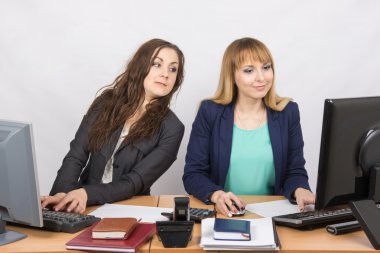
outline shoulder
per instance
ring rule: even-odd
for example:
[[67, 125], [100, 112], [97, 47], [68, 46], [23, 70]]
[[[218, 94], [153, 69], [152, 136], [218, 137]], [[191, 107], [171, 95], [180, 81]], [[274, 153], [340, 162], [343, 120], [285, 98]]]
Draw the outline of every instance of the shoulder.
[[200, 109], [211, 111], [223, 111], [226, 107], [226, 105], [219, 104], [214, 102], [215, 101], [209, 100], [203, 100], [200, 105]]
[[231, 107], [231, 105], [224, 105], [213, 102], [215, 101], [209, 100], [203, 100], [200, 105], [199, 109], [199, 113], [200, 113], [205, 117], [210, 118], [214, 118], [219, 116], [222, 115], [226, 108]]
[[184, 126], [184, 125], [173, 111], [169, 109], [167, 114], [162, 124], [164, 128], [179, 129], [183, 131], [185, 127]]
[[[300, 114], [298, 105], [296, 102], [290, 101], [285, 107], [282, 111], [275, 111], [271, 110], [271, 115], [273, 118], [274, 119], [278, 118], [279, 120], [285, 124], [293, 124], [290, 122], [298, 122], [300, 119]], [[284, 123], [287, 122], [289, 123]]]
[[282, 112], [286, 114], [290, 114], [299, 113], [299, 108], [297, 103], [293, 101], [289, 101], [287, 105], [285, 107]]
[[282, 111], [275, 111], [271, 109], [269, 110], [270, 114], [273, 119], [277, 119], [284, 120], [288, 121], [288, 120], [292, 121], [294, 120], [298, 120], [300, 116], [299, 117], [300, 114], [297, 103], [292, 101], [289, 101], [289, 102]]

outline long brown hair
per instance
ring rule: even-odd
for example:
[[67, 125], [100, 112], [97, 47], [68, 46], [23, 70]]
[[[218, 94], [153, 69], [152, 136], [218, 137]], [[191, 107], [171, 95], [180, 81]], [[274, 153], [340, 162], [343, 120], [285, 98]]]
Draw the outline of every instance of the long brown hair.
[[103, 145], [109, 141], [113, 132], [124, 125], [126, 121], [132, 117], [136, 111], [144, 102], [145, 92], [143, 84], [145, 78], [149, 72], [154, 60], [162, 48], [169, 48], [176, 51], [179, 61], [177, 72], [176, 80], [172, 90], [169, 94], [151, 101], [146, 107], [146, 111], [130, 128], [125, 141], [132, 143], [139, 139], [153, 136], [158, 130], [162, 122], [167, 114], [172, 96], [179, 88], [183, 81], [184, 73], [184, 56], [182, 52], [176, 45], [161, 39], [153, 39], [148, 41], [141, 46], [130, 60], [125, 71], [116, 78], [113, 83], [103, 88], [102, 92], [93, 102], [88, 111], [88, 115], [95, 110], [96, 118], [89, 134], [89, 150], [93, 152], [99, 151]]
[[[248, 60], [258, 61], [264, 63], [270, 63], [273, 71], [273, 75], [275, 75], [274, 65], [272, 56], [268, 48], [259, 40], [252, 38], [243, 38], [236, 40], [229, 45], [226, 50], [223, 57], [219, 82], [217, 90], [214, 96], [210, 99], [217, 103], [226, 105], [235, 100], [237, 96], [237, 89], [234, 78], [237, 69]], [[272, 86], [264, 98], [264, 101], [267, 106], [274, 110], [279, 111], [283, 110], [290, 100], [289, 98], [279, 97], [276, 93], [274, 80]]]

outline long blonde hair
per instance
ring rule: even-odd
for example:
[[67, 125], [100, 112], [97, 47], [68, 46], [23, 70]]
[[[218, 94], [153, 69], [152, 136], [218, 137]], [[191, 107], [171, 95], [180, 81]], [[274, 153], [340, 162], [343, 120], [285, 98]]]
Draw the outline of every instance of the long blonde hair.
[[[229, 45], [226, 50], [223, 57], [218, 88], [217, 89], [215, 95], [209, 99], [216, 103], [225, 105], [230, 103], [236, 99], [237, 95], [237, 87], [234, 80], [235, 72], [238, 68], [248, 60], [257, 61], [264, 63], [270, 63], [273, 71], [273, 76], [275, 73], [273, 59], [269, 50], [263, 43], [256, 39], [250, 38], [243, 38], [236, 40]], [[279, 97], [276, 93], [274, 80], [272, 86], [264, 98], [265, 104], [270, 108], [277, 111], [282, 111], [291, 99], [284, 97]]]

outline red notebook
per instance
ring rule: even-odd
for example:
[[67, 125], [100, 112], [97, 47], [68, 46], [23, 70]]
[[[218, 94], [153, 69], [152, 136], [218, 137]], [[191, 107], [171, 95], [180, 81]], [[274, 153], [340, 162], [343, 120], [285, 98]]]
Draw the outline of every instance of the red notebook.
[[98, 251], [121, 252], [136, 252], [138, 248], [151, 238], [156, 231], [156, 223], [138, 223], [138, 224], [133, 232], [128, 238], [124, 240], [116, 239], [92, 239], [92, 228], [98, 223], [95, 223], [71, 240], [66, 243], [66, 249], [84, 250], [93, 251]]

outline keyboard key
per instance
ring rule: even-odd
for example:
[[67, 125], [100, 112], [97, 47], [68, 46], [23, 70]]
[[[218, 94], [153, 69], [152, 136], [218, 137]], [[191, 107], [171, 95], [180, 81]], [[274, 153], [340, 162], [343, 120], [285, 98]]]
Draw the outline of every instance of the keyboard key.
[[[215, 216], [216, 212], [214, 210], [198, 208], [190, 208], [190, 220], [198, 223], [201, 222], [202, 219]], [[163, 212], [162, 215], [171, 219], [173, 218], [173, 213], [171, 212], [169, 213]]]
[[44, 226], [41, 228], [44, 230], [59, 232], [74, 233], [79, 231], [87, 227], [100, 220], [100, 218], [90, 215], [71, 213], [61, 212], [57, 211], [43, 210], [42, 213]]

